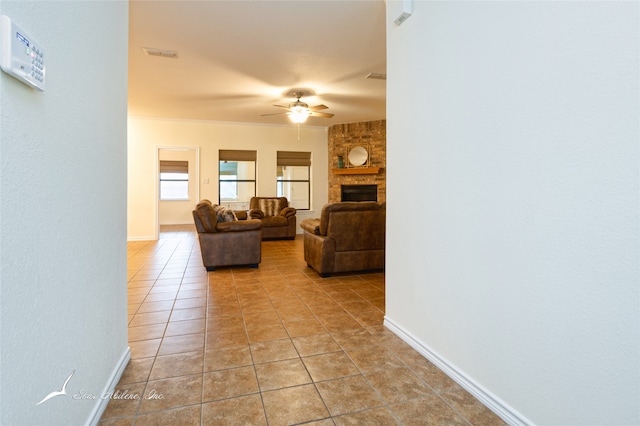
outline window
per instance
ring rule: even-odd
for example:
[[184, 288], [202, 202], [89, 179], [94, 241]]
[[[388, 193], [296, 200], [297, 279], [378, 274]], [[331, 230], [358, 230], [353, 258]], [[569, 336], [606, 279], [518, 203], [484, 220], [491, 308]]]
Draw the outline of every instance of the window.
[[169, 161], [161, 160], [159, 168], [160, 185], [160, 200], [189, 200], [189, 172], [188, 161]]
[[277, 151], [277, 178], [276, 187], [277, 196], [287, 198], [290, 206], [300, 210], [310, 210], [310, 162], [311, 152], [304, 152]]
[[219, 150], [219, 204], [238, 210], [244, 209], [248, 209], [250, 199], [256, 195], [256, 151], [224, 150]]

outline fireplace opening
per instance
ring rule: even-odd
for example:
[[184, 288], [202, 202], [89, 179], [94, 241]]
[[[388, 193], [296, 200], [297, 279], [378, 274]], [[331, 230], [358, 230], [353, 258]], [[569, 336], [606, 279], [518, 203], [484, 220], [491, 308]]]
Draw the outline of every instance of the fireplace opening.
[[341, 201], [372, 201], [377, 202], [377, 185], [341, 185]]

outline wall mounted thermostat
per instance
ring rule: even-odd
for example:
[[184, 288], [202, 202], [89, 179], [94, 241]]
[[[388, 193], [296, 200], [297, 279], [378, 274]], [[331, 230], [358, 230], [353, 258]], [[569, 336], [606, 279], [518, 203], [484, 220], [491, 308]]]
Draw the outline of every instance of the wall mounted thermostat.
[[1, 41], [0, 48], [0, 68], [5, 72], [11, 75], [26, 84], [40, 91], [44, 91], [45, 85], [45, 53], [41, 45], [37, 42], [21, 28], [11, 21], [6, 15], [2, 15], [0, 22]]

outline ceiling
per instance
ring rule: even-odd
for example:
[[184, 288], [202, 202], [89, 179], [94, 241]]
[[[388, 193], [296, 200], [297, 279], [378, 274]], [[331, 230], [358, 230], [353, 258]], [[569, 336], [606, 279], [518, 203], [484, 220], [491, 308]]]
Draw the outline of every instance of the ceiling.
[[[333, 118], [309, 117], [303, 126], [330, 126], [336, 124], [386, 119], [386, 80], [366, 78], [370, 73], [386, 75], [385, 0], [337, 1], [333, 0], [259, 1], [230, 0], [222, 1], [146, 1], [134, 0], [129, 2], [129, 114], [133, 116], [274, 124], [290, 124], [287, 114], [264, 116], [260, 115], [286, 111], [272, 106], [277, 104], [286, 106], [295, 100], [290, 92], [301, 89], [307, 94], [301, 100], [311, 106], [323, 104], [329, 107], [324, 112], [336, 114]], [[143, 47], [177, 52], [176, 58], [144, 54]]]

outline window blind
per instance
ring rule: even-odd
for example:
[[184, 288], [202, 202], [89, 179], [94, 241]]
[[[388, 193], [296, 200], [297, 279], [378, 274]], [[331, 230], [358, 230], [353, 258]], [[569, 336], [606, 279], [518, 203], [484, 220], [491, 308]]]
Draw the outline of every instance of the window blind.
[[159, 169], [160, 173], [188, 173], [188, 161], [176, 161], [160, 160], [160, 167]]
[[234, 150], [219, 150], [219, 161], [256, 161], [257, 156], [256, 151]]
[[311, 153], [309, 152], [304, 152], [282, 151], [277, 151], [277, 166], [311, 166], [311, 159], [310, 161]]

